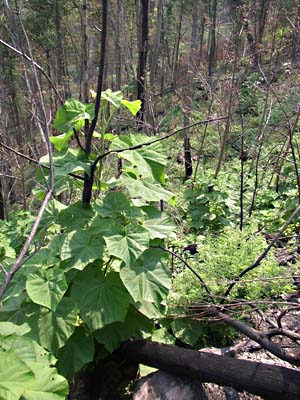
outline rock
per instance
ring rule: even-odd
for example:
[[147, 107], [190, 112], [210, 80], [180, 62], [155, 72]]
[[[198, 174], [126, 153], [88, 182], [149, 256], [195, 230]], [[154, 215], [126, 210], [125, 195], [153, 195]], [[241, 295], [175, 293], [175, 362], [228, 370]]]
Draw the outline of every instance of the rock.
[[132, 399], [135, 400], [208, 400], [201, 383], [195, 380], [184, 377], [178, 376], [163, 371], [159, 371], [150, 374], [140, 380], [137, 389], [133, 395]]

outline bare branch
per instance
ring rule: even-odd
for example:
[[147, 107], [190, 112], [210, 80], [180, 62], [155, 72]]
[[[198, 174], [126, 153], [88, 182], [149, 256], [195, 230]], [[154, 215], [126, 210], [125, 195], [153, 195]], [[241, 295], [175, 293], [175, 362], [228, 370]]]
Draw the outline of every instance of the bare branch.
[[0, 39], [0, 43], [8, 48], [14, 52], [21, 57], [22, 57], [26, 60], [33, 63], [35, 68], [36, 68], [42, 73], [49, 83], [53, 89], [61, 104], [63, 104], [64, 103], [62, 98], [59, 93], [56, 87], [49, 76], [39, 64], [32, 60], [29, 56], [24, 53], [23, 53], [11, 45], [4, 41], [5, 40]]

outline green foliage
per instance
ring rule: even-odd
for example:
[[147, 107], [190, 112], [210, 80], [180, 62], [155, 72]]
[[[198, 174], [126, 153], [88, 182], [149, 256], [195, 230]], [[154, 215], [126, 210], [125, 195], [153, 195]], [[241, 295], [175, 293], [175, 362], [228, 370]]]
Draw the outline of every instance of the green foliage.
[[[262, 251], [266, 248], [267, 244], [262, 235], [252, 233], [252, 229], [247, 229], [242, 232], [235, 228], [227, 228], [217, 237], [210, 235], [205, 238], [201, 237], [198, 246], [199, 254], [195, 255], [195, 264], [192, 266], [207, 284], [207, 286], [216, 299], [224, 294], [230, 282], [240, 274], [243, 270], [254, 262]], [[249, 300], [273, 298], [292, 290], [291, 284], [289, 280], [278, 280], [275, 278], [279, 276], [284, 277], [284, 270], [278, 265], [274, 253], [270, 252], [262, 262], [260, 266], [251, 271], [239, 282], [235, 286], [230, 295], [230, 298], [243, 299]], [[178, 304], [191, 304], [205, 302], [209, 300], [208, 296], [203, 287], [194, 274], [188, 270], [184, 270], [177, 274], [174, 280], [172, 292], [170, 300]]]
[[52, 355], [30, 338], [22, 336], [28, 331], [28, 327], [15, 325], [9, 322], [2, 322], [0, 325], [0, 400], [20, 400], [18, 399], [34, 400], [40, 399], [45, 400], [51, 399], [56, 400], [63, 400], [66, 398], [68, 386], [66, 380], [52, 367], [56, 360]]
[[257, 90], [257, 85], [259, 82], [259, 74], [255, 72], [248, 75], [244, 81], [241, 86], [240, 111], [244, 115], [250, 114], [251, 115], [258, 115], [258, 106], [259, 94]]
[[233, 213], [237, 211], [237, 201], [236, 196], [233, 191], [222, 182], [222, 179], [217, 180], [209, 176], [204, 176], [197, 179], [197, 180], [193, 187], [187, 186], [184, 192], [181, 202], [184, 217], [191, 228], [197, 232], [206, 231], [204, 230], [216, 231], [220, 230], [229, 225], [234, 217]]
[[[175, 228], [168, 216], [157, 209], [157, 202], [162, 199], [168, 201], [173, 194], [164, 188], [167, 157], [167, 147], [160, 142], [144, 146], [147, 138], [141, 135], [123, 135], [119, 137], [106, 132], [116, 109], [123, 106], [135, 116], [141, 103], [124, 100], [121, 93], [108, 90], [102, 93], [102, 111], [100, 131], [100, 148], [95, 145], [94, 150], [97, 154], [105, 151], [103, 146], [108, 137], [111, 144], [110, 151], [134, 147], [117, 154], [123, 159], [123, 175], [118, 179], [111, 178], [105, 185], [108, 191], [97, 194], [96, 200], [88, 207], [84, 207], [80, 201], [65, 205], [54, 199], [49, 202], [41, 222], [39, 235], [47, 232], [43, 246], [26, 263], [11, 282], [0, 309], [0, 319], [20, 324], [27, 323], [29, 328], [24, 334], [24, 340], [33, 340], [56, 357], [56, 366], [61, 374], [71, 380], [75, 373], [94, 360], [96, 342], [109, 352], [117, 348], [123, 340], [136, 336], [151, 336], [154, 325], [154, 319], [161, 315], [172, 282], [167, 264], [167, 253], [163, 251], [164, 241]], [[88, 158], [82, 150], [69, 147], [69, 141], [75, 130], [81, 135], [80, 129], [84, 126], [85, 119], [92, 120], [94, 104], [85, 105], [76, 100], [69, 100], [58, 111], [53, 125], [63, 133], [51, 139], [56, 148], [53, 158], [55, 182], [69, 179], [68, 173], [90, 174], [90, 167], [96, 156], [93, 152]], [[15, 236], [14, 225], [7, 223], [3, 235], [4, 248], [1, 252], [1, 260], [9, 270], [19, 246], [9, 238]], [[17, 226], [24, 237], [27, 232], [19, 218]], [[40, 177], [42, 182], [49, 177], [47, 169]], [[49, 163], [47, 154], [40, 160], [45, 166]], [[103, 167], [101, 162], [96, 172], [101, 174]], [[93, 188], [99, 191], [99, 185]]]

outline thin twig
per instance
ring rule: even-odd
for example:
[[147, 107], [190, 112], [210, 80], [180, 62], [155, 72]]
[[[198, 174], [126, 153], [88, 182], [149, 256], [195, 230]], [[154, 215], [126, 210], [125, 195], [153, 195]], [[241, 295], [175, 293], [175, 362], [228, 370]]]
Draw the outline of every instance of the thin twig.
[[[19, 156], [29, 161], [34, 163], [34, 164], [38, 165], [43, 168], [50, 169], [50, 168], [48, 165], [42, 164], [38, 161], [14, 149], [0, 141], [0, 146], [1, 146]], [[85, 179], [81, 176], [76, 174], [70, 173], [67, 175], [70, 176], [79, 180], [83, 180]]]
[[41, 66], [30, 58], [29, 56], [22, 52], [17, 49], [3, 40], [1, 39], [0, 38], [0, 43], [2, 44], [14, 52], [21, 57], [22, 57], [26, 60], [33, 63], [33, 64], [44, 76], [50, 84], [59, 100], [61, 104], [64, 104], [64, 102], [57, 89], [51, 79]]
[[225, 117], [214, 118], [210, 118], [200, 121], [196, 122], [187, 126], [185, 126], [167, 134], [159, 138], [135, 145], [120, 149], [110, 150], [102, 154], [101, 154], [96, 158], [91, 167], [91, 170], [95, 170], [96, 167], [98, 163], [101, 159], [113, 154], [121, 153], [127, 151], [140, 149], [140, 148], [151, 145], [169, 138], [185, 130], [186, 129], [191, 128], [198, 125], [216, 121], [224, 120], [228, 118], [227, 116]]
[[152, 248], [157, 248], [162, 250], [170, 254], [178, 259], [195, 275], [200, 282], [204, 288], [209, 297], [214, 304], [215, 304], [215, 301], [213, 296], [202, 277], [186, 262], [186, 260], [176, 253], [175, 252], [161, 246], [149, 246]]
[[8, 273], [5, 268], [2, 264], [1, 262], [0, 264], [0, 268], [2, 271], [5, 277], [6, 275], [7, 277]]

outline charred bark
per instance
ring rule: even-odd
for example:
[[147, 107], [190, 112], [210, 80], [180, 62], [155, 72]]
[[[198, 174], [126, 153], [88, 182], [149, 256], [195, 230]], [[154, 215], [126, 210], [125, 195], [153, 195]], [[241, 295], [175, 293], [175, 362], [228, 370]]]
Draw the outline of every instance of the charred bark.
[[152, 342], [142, 339], [135, 339], [125, 343], [121, 348], [119, 352], [125, 359], [134, 363], [139, 363], [163, 370], [173, 373], [198, 379], [203, 382], [211, 382], [223, 386], [230, 386], [235, 388], [239, 391], [246, 391], [260, 396], [265, 399], [276, 400], [295, 400], [300, 398], [300, 373], [292, 369], [261, 363], [221, 356], [214, 354], [208, 354], [193, 350], [185, 349], [175, 346]]

